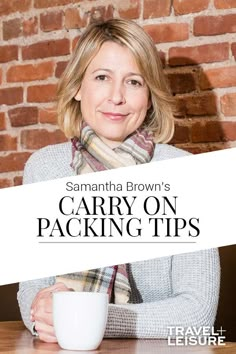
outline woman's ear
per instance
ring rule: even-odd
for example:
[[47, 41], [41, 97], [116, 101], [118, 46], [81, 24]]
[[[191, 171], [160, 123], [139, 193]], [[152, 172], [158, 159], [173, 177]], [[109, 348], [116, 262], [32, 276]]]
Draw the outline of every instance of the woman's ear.
[[76, 99], [74, 100], [81, 101], [81, 95], [80, 88], [74, 97]]

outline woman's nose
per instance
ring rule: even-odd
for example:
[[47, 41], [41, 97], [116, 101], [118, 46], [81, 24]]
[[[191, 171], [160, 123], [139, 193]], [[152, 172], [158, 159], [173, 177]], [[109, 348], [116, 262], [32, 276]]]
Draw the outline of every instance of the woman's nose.
[[125, 91], [123, 86], [122, 83], [113, 83], [111, 87], [110, 93], [109, 96], [109, 101], [116, 105], [124, 104], [126, 102], [125, 97]]

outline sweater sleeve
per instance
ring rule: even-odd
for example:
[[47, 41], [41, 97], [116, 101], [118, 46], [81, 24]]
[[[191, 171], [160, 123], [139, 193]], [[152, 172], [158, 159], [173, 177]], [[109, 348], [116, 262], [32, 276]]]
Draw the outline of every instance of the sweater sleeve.
[[[218, 250], [213, 249], [172, 256], [171, 274], [172, 282], [172, 292], [171, 296], [159, 300], [137, 304], [117, 305], [110, 305], [108, 319], [105, 337], [124, 337], [147, 338], [166, 338], [170, 333], [168, 327], [171, 326], [192, 327], [213, 326], [217, 310], [218, 302], [220, 279], [220, 270]], [[168, 274], [162, 274], [163, 278]]]
[[[31, 305], [34, 299], [38, 292], [42, 289], [50, 286], [55, 283], [55, 277], [47, 277], [49, 278], [36, 279], [19, 283], [19, 289], [17, 294], [17, 298], [20, 311], [22, 319], [26, 327], [30, 330], [33, 335], [34, 332], [33, 327], [35, 323], [31, 323], [30, 316]], [[23, 180], [23, 184], [28, 184], [40, 181], [40, 177], [37, 177], [38, 167], [39, 164], [37, 162], [39, 153], [38, 151], [31, 155], [31, 156], [28, 160], [25, 166], [24, 171]]]

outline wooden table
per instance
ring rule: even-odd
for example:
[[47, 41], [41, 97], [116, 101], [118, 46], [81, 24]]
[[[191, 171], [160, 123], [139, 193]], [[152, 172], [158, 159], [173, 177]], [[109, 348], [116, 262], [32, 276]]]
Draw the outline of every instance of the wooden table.
[[95, 354], [156, 354], [186, 354], [190, 353], [213, 354], [236, 354], [236, 343], [228, 343], [224, 346], [196, 346], [172, 347], [168, 345], [166, 340], [146, 340], [124, 339], [104, 339], [98, 350], [90, 352], [86, 351], [69, 351], [61, 349], [57, 344], [42, 343], [39, 339], [32, 337], [28, 330], [26, 330], [22, 322], [0, 322], [0, 353], [13, 354], [48, 354], [52, 353], [67, 354], [73, 353], [86, 354], [90, 353]]

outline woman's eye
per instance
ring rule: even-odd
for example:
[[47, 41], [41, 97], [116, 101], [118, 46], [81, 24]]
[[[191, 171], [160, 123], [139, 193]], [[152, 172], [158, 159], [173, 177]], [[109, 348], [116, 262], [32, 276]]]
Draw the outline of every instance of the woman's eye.
[[107, 80], [107, 76], [105, 75], [98, 75], [98, 77], [97, 75], [95, 79], [99, 81], [103, 81]]
[[141, 82], [134, 79], [130, 79], [132, 80], [129, 80], [129, 83], [133, 86], [138, 86], [136, 87], [141, 86], [142, 86], [142, 83]]

